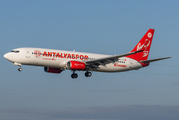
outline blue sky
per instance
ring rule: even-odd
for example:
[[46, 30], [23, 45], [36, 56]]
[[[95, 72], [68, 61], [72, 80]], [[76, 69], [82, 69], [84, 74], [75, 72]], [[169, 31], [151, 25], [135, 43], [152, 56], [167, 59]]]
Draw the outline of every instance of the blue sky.
[[[0, 119], [8, 120], [25, 119], [36, 119], [40, 120], [50, 119], [54, 120], [58, 119], [62, 119], [66, 120], [71, 119], [92, 119], [96, 120], [101, 119], [107, 120], [116, 119], [130, 120], [134, 119], [138, 120], [149, 119], [158, 119], [167, 120], [171, 119], [178, 120], [179, 102], [179, 95], [178, 50], [178, 36], [179, 20], [178, 9], [179, 2], [176, 0], [167, 1], [158, 0], [147, 1], [141, 0], [129, 1], [115, 0], [111, 1], [107, 0], [93, 0], [89, 1], [79, 0], [55, 0], [51, 1], [43, 0], [15, 0], [1, 0], [0, 3], [0, 54], [1, 58], [0, 81]], [[36, 47], [69, 50], [74, 50], [84, 52], [107, 54], [112, 55], [126, 53], [132, 50], [149, 28], [155, 29], [155, 32], [149, 58], [151, 59], [161, 57], [171, 56], [171, 59], [153, 63], [148, 67], [135, 71], [119, 73], [102, 73], [94, 72], [92, 77], [88, 78], [84, 77], [84, 72], [78, 72], [79, 76], [76, 80], [71, 80], [71, 71], [65, 71], [58, 75], [54, 74], [45, 73], [42, 67], [22, 66], [23, 72], [17, 72], [17, 66], [13, 66], [10, 62], [4, 59], [3, 55], [12, 49], [22, 47]]]

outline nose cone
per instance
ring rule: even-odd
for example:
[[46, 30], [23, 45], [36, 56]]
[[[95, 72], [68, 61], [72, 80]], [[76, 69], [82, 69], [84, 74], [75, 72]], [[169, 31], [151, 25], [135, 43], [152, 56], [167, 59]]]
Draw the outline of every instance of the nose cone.
[[7, 52], [5, 55], [4, 53], [4, 58], [7, 59], [8, 59], [8, 57]]
[[6, 53], [4, 56], [4, 58], [10, 61], [11, 57], [10, 53]]

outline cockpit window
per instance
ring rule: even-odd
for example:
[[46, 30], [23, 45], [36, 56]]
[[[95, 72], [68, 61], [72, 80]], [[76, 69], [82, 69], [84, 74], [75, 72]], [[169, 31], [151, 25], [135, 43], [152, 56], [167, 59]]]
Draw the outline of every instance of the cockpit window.
[[19, 51], [17, 50], [13, 50], [10, 52], [19, 53]]

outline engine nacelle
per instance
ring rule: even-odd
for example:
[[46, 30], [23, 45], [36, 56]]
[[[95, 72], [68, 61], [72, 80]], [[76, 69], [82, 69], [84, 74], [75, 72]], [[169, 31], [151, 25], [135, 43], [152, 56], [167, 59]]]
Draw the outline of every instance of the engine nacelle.
[[57, 68], [48, 67], [44, 67], [44, 71], [50, 73], [61, 73], [63, 71], [61, 69]]
[[67, 64], [67, 69], [76, 70], [85, 70], [86, 66], [85, 63], [77, 61], [68, 61]]

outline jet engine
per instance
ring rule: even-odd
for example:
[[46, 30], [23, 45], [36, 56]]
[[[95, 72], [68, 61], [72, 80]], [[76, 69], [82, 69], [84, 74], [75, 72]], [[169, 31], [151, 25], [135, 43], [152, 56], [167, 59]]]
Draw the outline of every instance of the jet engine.
[[61, 69], [57, 68], [48, 67], [44, 67], [44, 71], [50, 73], [61, 73], [63, 71]]
[[85, 70], [86, 66], [85, 63], [77, 61], [68, 61], [67, 63], [67, 67], [66, 65], [67, 69], [74, 70]]

